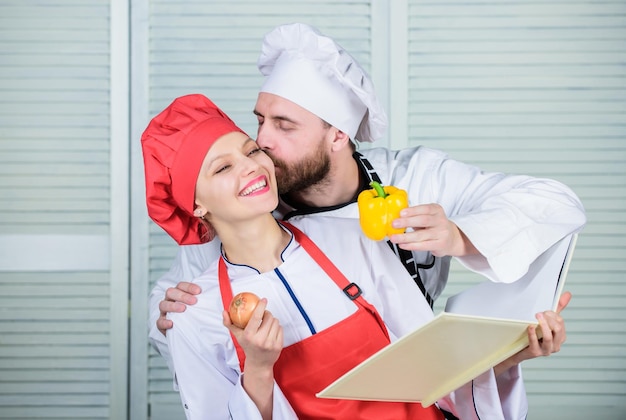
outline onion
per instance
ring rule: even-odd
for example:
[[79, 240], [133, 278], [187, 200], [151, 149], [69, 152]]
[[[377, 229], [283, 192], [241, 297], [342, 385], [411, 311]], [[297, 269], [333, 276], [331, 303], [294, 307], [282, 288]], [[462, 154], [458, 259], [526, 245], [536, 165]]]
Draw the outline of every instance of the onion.
[[235, 295], [229, 306], [229, 314], [233, 324], [240, 328], [245, 328], [251, 316], [259, 301], [259, 297], [253, 293], [249, 292], [243, 292]]

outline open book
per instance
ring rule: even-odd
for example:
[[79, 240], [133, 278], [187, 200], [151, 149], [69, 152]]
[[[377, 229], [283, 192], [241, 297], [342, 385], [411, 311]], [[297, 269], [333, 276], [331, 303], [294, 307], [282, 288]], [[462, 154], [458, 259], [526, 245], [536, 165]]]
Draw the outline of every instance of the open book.
[[423, 406], [428, 406], [529, 345], [527, 327], [531, 324], [537, 324], [535, 313], [551, 309], [555, 311], [564, 284], [577, 236], [573, 234], [558, 242], [536, 259], [525, 276], [513, 283], [507, 284], [486, 281], [470, 288], [448, 299], [445, 311], [436, 316], [433, 320], [385, 347], [348, 372], [316, 395], [321, 398], [416, 402], [421, 402]]

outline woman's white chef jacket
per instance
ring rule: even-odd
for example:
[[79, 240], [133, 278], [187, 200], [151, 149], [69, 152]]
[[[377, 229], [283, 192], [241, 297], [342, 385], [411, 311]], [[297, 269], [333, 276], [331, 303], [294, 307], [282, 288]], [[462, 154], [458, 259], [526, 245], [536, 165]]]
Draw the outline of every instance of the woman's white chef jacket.
[[[525, 176], [482, 172], [479, 168], [450, 159], [445, 153], [420, 146], [399, 151], [377, 148], [360, 151], [371, 163], [384, 185], [392, 185], [408, 190], [410, 205], [437, 203], [441, 204], [449, 219], [453, 220], [483, 255], [459, 258], [460, 262], [470, 269], [496, 281], [511, 282], [521, 277], [534, 259], [560, 239], [582, 228], [586, 221], [584, 209], [578, 197], [566, 186], [556, 181]], [[173, 372], [165, 338], [155, 326], [159, 315], [159, 302], [164, 298], [166, 290], [181, 281], [190, 281], [204, 271], [219, 256], [219, 241], [213, 241], [203, 245], [181, 246], [171, 269], [158, 280], [150, 295], [150, 341], [167, 362]], [[436, 259], [434, 268], [420, 271], [421, 278], [433, 298], [437, 298], [447, 281], [450, 257]], [[353, 203], [338, 209], [302, 216], [307, 218], [325, 215], [358, 219], [357, 205]], [[417, 262], [427, 263], [431, 257], [425, 253], [415, 253]]]
[[[169, 314], [175, 326], [167, 332], [167, 336], [183, 406], [189, 419], [225, 418], [246, 419], [261, 418], [255, 405], [243, 389], [239, 377], [239, 361], [229, 332], [222, 324], [222, 304], [217, 275], [217, 264], [213, 263], [208, 271], [195, 280], [203, 289], [196, 305], [189, 306], [185, 312]], [[432, 310], [411, 278], [384, 241], [375, 242], [365, 238], [357, 224], [344, 218], [318, 217], [297, 220], [293, 224], [305, 231], [351, 282], [357, 283], [363, 291], [364, 298], [376, 307], [388, 328], [392, 341], [432, 319]], [[285, 347], [311, 336], [309, 328], [277, 273], [282, 275], [306, 312], [317, 332], [340, 321], [356, 311], [357, 307], [293, 239], [282, 255], [283, 263], [276, 270], [261, 274], [248, 266], [228, 264], [233, 294], [248, 290], [268, 299], [268, 309], [283, 325]], [[491, 370], [441, 401], [441, 406], [463, 419], [495, 419], [508, 418], [523, 419], [526, 414], [525, 391], [521, 380], [517, 380], [518, 368], [508, 371], [508, 384], [500, 390]], [[275, 385], [273, 419], [295, 419], [296, 417], [279, 388]]]

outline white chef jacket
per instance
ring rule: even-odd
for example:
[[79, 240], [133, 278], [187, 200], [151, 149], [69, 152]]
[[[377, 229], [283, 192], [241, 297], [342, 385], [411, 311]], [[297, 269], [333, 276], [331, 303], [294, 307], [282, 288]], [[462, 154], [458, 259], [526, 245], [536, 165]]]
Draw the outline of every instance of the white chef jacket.
[[[392, 185], [407, 190], [410, 205], [437, 203], [443, 207], [447, 215], [467, 236], [482, 255], [457, 258], [464, 266], [495, 281], [512, 282], [526, 273], [531, 262], [560, 239], [581, 229], [586, 222], [585, 212], [581, 202], [571, 189], [556, 181], [526, 176], [484, 172], [476, 167], [451, 159], [443, 152], [420, 146], [399, 151], [377, 148], [360, 151], [371, 162], [383, 185]], [[206, 244], [181, 246], [171, 269], [158, 280], [150, 295], [150, 342], [165, 359], [173, 373], [166, 339], [155, 326], [159, 315], [159, 302], [164, 298], [166, 290], [181, 281], [190, 281], [200, 275], [219, 255], [219, 242], [215, 240]], [[447, 283], [450, 257], [437, 258], [433, 268], [420, 271], [420, 276], [431, 296], [436, 299]], [[290, 220], [328, 216], [358, 219], [358, 209], [355, 202], [345, 206], [295, 217]], [[424, 264], [431, 260], [429, 253], [413, 252], [417, 261]], [[506, 377], [499, 376], [499, 382]]]
[[[203, 288], [196, 305], [189, 306], [185, 312], [168, 314], [175, 326], [167, 332], [167, 340], [173, 356], [173, 362], [183, 406], [188, 419], [261, 419], [260, 413], [241, 385], [239, 362], [234, 345], [228, 331], [222, 324], [223, 306], [219, 287], [217, 262], [213, 262], [206, 272], [193, 281]], [[376, 307], [387, 327], [392, 341], [434, 318], [432, 310], [409, 275], [386, 244], [365, 239], [358, 225], [351, 220], [327, 217], [297, 219], [293, 224], [305, 231], [351, 282], [358, 283], [365, 299]], [[248, 266], [227, 263], [233, 294], [248, 290], [268, 299], [268, 309], [280, 322], [283, 328], [285, 347], [311, 336], [312, 332], [291, 296], [295, 296], [317, 333], [346, 318], [358, 308], [293, 238], [281, 255], [283, 263], [273, 271], [260, 273]], [[508, 372], [507, 384], [500, 389], [491, 370], [439, 402], [441, 406], [462, 419], [525, 419], [527, 408], [523, 384], [516, 366]], [[279, 387], [275, 383], [273, 419], [297, 419]]]

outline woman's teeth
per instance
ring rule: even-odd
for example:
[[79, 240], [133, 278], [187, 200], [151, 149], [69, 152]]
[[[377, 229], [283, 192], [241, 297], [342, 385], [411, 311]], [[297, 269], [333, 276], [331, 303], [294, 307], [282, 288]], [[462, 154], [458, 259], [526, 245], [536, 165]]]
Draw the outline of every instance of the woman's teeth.
[[263, 188], [267, 185], [265, 180], [256, 183], [252, 185], [247, 188], [239, 195], [244, 196], [245, 196], [250, 194], [255, 191]]

